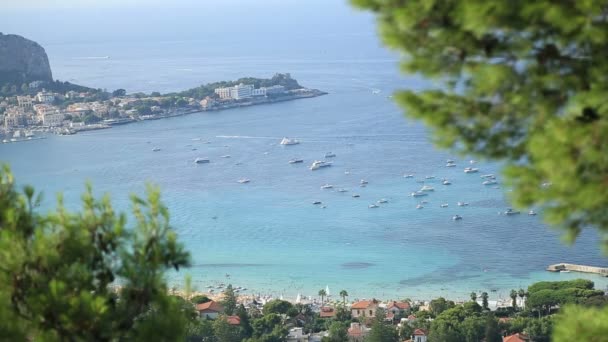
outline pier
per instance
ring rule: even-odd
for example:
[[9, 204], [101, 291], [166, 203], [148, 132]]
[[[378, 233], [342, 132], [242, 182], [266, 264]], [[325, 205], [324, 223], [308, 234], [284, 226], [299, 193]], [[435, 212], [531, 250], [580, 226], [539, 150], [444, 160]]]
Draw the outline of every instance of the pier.
[[558, 263], [560, 264], [555, 264], [547, 266], [547, 271], [553, 272], [570, 271], [576, 272], [591, 273], [598, 274], [605, 277], [608, 277], [608, 267], [600, 267], [581, 265], [565, 263]]

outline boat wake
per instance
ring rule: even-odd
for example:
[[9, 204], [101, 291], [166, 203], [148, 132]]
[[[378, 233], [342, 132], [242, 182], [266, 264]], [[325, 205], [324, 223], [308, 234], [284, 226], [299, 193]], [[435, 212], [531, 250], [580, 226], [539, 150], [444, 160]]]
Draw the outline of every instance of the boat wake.
[[271, 139], [276, 140], [280, 140], [284, 137], [277, 137], [257, 136], [244, 136], [236, 135], [232, 136], [224, 135], [218, 135], [220, 136], [216, 136], [216, 138], [231, 139], [263, 139], [269, 140]]

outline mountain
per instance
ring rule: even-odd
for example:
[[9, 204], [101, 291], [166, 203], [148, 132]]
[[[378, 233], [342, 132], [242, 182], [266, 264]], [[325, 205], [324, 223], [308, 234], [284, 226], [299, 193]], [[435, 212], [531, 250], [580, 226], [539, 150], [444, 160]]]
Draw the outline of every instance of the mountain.
[[0, 33], [0, 85], [7, 84], [13, 84], [18, 85], [38, 80], [48, 82], [53, 82], [52, 74], [48, 58], [44, 48], [35, 42], [20, 36], [11, 34], [7, 35]]

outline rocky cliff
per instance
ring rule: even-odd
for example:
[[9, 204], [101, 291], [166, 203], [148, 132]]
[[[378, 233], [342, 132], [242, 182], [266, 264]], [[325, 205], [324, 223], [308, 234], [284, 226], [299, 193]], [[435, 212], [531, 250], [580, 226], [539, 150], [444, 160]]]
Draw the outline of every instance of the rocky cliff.
[[8, 83], [19, 85], [23, 83], [39, 80], [44, 81], [52, 81], [52, 74], [47, 55], [44, 49], [37, 43], [17, 35], [5, 35], [0, 32], [0, 85]]

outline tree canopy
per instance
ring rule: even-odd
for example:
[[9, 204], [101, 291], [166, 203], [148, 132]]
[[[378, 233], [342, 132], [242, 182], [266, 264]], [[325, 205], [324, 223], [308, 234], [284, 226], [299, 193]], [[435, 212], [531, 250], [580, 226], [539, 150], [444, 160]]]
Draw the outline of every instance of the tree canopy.
[[434, 141], [440, 146], [459, 152], [504, 161], [506, 181], [513, 186], [512, 198], [518, 207], [541, 207], [546, 222], [565, 229], [567, 241], [573, 241], [583, 228], [597, 228], [601, 233], [604, 247], [608, 248], [608, 196], [605, 190], [608, 173], [608, 103], [605, 99], [608, 89], [608, 61], [604, 58], [608, 45], [608, 6], [601, 0], [574, 1], [428, 0], [351, 0], [356, 5], [378, 14], [381, 35], [388, 46], [404, 53], [401, 69], [437, 81], [441, 86], [418, 92], [410, 90], [399, 92], [396, 98], [410, 117], [422, 120], [432, 128]]

